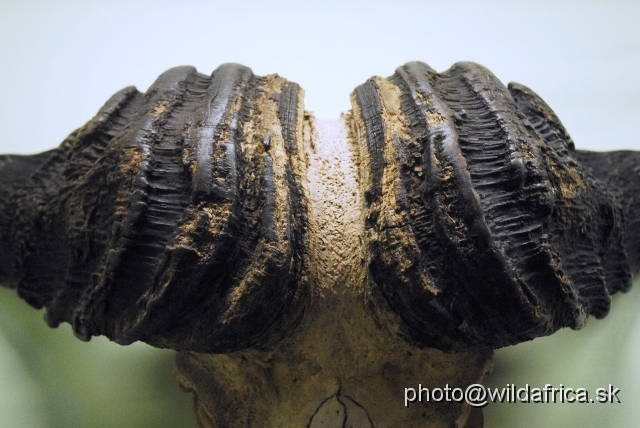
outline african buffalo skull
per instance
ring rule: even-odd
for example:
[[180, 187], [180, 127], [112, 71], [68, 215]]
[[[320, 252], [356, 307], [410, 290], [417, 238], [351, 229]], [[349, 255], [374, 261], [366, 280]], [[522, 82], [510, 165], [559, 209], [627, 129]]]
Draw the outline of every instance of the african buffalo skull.
[[552, 110], [531, 90], [517, 83], [504, 87], [485, 67], [461, 62], [440, 75], [421, 62], [402, 65], [391, 78], [373, 77], [352, 93], [352, 110], [337, 121], [317, 121], [304, 110], [301, 87], [276, 75], [258, 77], [245, 67], [227, 63], [206, 77], [189, 66], [165, 71], [144, 95], [131, 86], [115, 94], [90, 122], [70, 135], [58, 148], [35, 156], [0, 156], [0, 280], [36, 308], [46, 307], [46, 321], [53, 327], [66, 320], [83, 341], [102, 334], [123, 345], [141, 340], [154, 346], [178, 350], [177, 378], [194, 395], [197, 421], [204, 427], [469, 427], [479, 423], [469, 418], [472, 408], [461, 400], [405, 403], [405, 387], [462, 388], [481, 382], [491, 369], [493, 349], [551, 334], [562, 327], [581, 328], [590, 314], [599, 319], [608, 313], [611, 294], [630, 288], [632, 274], [640, 269], [640, 155], [632, 152], [580, 153]]

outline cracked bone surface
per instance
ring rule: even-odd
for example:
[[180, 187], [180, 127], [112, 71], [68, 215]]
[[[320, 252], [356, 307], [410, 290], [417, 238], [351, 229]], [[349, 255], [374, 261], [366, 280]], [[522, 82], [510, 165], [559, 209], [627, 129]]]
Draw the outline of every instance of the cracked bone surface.
[[0, 280], [36, 308], [45, 307], [48, 325], [69, 322], [81, 340], [102, 334], [123, 345], [138, 340], [177, 351], [176, 375], [180, 384], [194, 395], [197, 421], [204, 427], [465, 427], [472, 408], [460, 402], [405, 402], [405, 388], [461, 388], [481, 382], [491, 369], [492, 349], [550, 334], [563, 327], [580, 328], [589, 316], [605, 317], [613, 293], [629, 289], [631, 274], [639, 269], [640, 203], [640, 156], [634, 152], [580, 153], [552, 110], [531, 90], [515, 83], [505, 87], [485, 67], [463, 62], [440, 74], [418, 61], [400, 67], [391, 78], [371, 78], [352, 93], [352, 110], [337, 121], [319, 121], [304, 111], [302, 88], [277, 75], [255, 76], [248, 67], [226, 63], [207, 77], [189, 66], [167, 70], [144, 94], [131, 87], [116, 93], [90, 122], [70, 135], [58, 148], [35, 156], [0, 156]]

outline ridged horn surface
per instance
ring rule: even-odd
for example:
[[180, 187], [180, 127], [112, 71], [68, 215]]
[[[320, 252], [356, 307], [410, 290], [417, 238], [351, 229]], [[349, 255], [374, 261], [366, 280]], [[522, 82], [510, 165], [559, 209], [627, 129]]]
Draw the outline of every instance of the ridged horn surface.
[[[0, 156], [0, 279], [35, 307], [46, 307], [50, 326], [67, 320], [81, 339], [103, 334], [123, 345], [140, 339], [156, 346], [201, 352], [225, 352], [270, 346], [297, 326], [310, 300], [327, 298], [308, 278], [321, 271], [331, 276], [356, 260], [366, 260], [372, 287], [367, 282], [357, 296], [384, 325], [416, 345], [450, 351], [500, 347], [547, 335], [563, 327], [581, 328], [590, 314], [600, 319], [608, 313], [612, 294], [629, 289], [632, 273], [640, 269], [640, 154], [631, 152], [593, 153], [576, 151], [572, 140], [552, 110], [531, 90], [519, 84], [502, 85], [487, 69], [472, 63], [460, 63], [440, 74], [421, 62], [402, 65], [391, 78], [374, 77], [355, 90], [347, 119], [351, 134], [340, 142], [341, 149], [321, 159], [313, 150], [312, 120], [304, 114], [300, 87], [276, 75], [258, 77], [244, 66], [227, 63], [206, 77], [189, 66], [165, 71], [144, 95], [131, 86], [115, 94], [91, 121], [68, 137], [59, 148], [34, 156]], [[359, 185], [358, 206], [326, 230], [318, 220], [309, 232], [310, 185], [315, 209], [338, 216], [328, 199]], [[334, 179], [337, 192], [319, 195], [320, 184], [306, 173], [334, 161], [359, 165], [358, 185]], [[334, 237], [357, 230], [354, 247], [325, 248], [325, 232]], [[331, 252], [343, 251], [348, 257], [325, 258]], [[314, 238], [323, 244], [311, 255]]]
[[575, 154], [582, 164], [592, 172], [616, 199], [624, 213], [625, 221], [625, 247], [630, 262], [632, 273], [640, 273], [640, 152], [628, 151], [600, 152], [591, 152], [578, 150]]
[[372, 78], [353, 92], [351, 126], [359, 152], [370, 268], [379, 302], [377, 314], [401, 334], [420, 346], [459, 351], [480, 346], [500, 347], [547, 335], [563, 327], [582, 328], [589, 314], [601, 318], [610, 310], [610, 295], [631, 286], [630, 267], [625, 254], [624, 212], [614, 195], [579, 162], [572, 141], [553, 111], [533, 92], [520, 84], [502, 85], [490, 71], [474, 63], [459, 63], [439, 74], [424, 63], [414, 62], [401, 66], [391, 78]]
[[131, 86], [115, 94], [91, 121], [68, 137], [58, 149], [33, 157], [5, 156], [0, 159], [2, 209], [0, 231], [1, 277], [34, 307], [46, 307], [48, 324], [55, 326], [64, 321], [71, 323], [76, 334], [87, 341], [92, 335], [105, 335], [123, 345], [140, 339], [156, 346], [207, 352], [224, 352], [271, 343], [298, 321], [304, 308], [306, 291], [302, 275], [307, 205], [301, 182], [304, 171], [302, 140], [302, 92], [299, 86], [275, 75], [260, 78], [243, 66], [227, 63], [206, 77], [191, 67], [177, 67], [162, 74], [144, 95]]

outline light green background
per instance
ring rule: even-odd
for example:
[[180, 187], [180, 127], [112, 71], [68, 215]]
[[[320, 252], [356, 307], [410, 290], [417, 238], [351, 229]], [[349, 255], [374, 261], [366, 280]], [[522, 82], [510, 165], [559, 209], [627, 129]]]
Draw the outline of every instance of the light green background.
[[43, 311], [35, 311], [8, 289], [0, 288], [0, 428], [88, 427], [196, 427], [191, 411], [192, 402], [189, 395], [182, 392], [172, 376], [174, 351], [155, 349], [141, 342], [123, 348], [103, 337], [94, 338], [87, 344], [75, 338], [69, 325], [65, 324], [56, 329], [49, 329], [43, 321]]

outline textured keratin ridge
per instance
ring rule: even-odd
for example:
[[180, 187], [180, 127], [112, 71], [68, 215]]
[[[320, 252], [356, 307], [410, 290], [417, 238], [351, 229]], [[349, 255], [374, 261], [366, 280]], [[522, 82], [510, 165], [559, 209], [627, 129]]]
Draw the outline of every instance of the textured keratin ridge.
[[247, 67], [226, 63], [209, 76], [198, 74], [193, 67], [178, 67], [163, 73], [144, 95], [129, 87], [113, 96], [95, 118], [64, 141], [59, 148], [38, 157], [38, 169], [18, 192], [25, 201], [15, 208], [19, 214], [14, 227], [20, 234], [10, 268], [3, 267], [3, 273], [31, 304], [47, 308], [47, 320], [53, 327], [63, 321], [71, 322], [77, 335], [86, 340], [101, 333], [123, 344], [142, 339], [157, 346], [204, 351], [227, 351], [270, 343], [298, 321], [304, 304], [305, 285], [301, 280], [306, 221], [306, 196], [300, 186], [303, 162], [293, 158], [301, 155], [301, 89], [277, 76], [257, 77]]
[[[589, 314], [602, 318], [609, 310], [611, 293], [630, 287], [630, 267], [625, 256], [623, 213], [613, 196], [577, 160], [573, 143], [554, 113], [535, 93], [521, 85], [504, 86], [486, 69], [474, 63], [459, 63], [439, 74], [425, 64], [416, 62], [400, 67], [390, 79], [374, 78], [354, 90], [354, 109], [359, 112], [352, 125], [361, 128], [360, 154], [371, 252], [370, 267], [375, 282], [391, 309], [402, 318], [400, 331], [414, 342], [447, 350], [462, 350], [477, 346], [499, 347], [550, 334], [565, 326], [581, 328]], [[389, 233], [389, 223], [406, 225]], [[386, 94], [394, 91], [401, 93], [395, 98]]]

